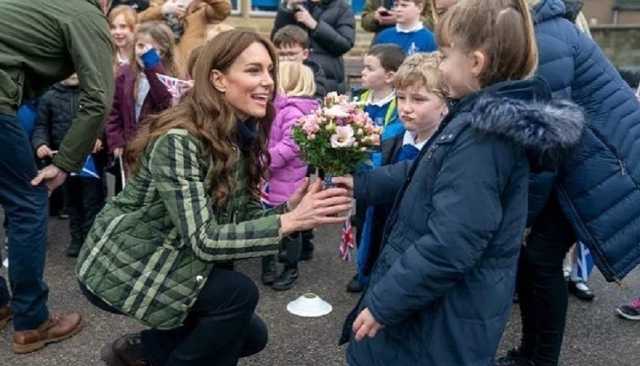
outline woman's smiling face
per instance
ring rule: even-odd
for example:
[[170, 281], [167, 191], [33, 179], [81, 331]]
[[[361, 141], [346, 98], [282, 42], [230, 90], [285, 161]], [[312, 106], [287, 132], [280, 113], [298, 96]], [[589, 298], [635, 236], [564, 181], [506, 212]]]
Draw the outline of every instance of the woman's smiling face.
[[234, 110], [238, 118], [244, 120], [248, 118], [263, 118], [267, 112], [267, 107], [273, 95], [274, 89], [274, 63], [267, 49], [263, 44], [255, 42], [240, 54], [237, 58], [225, 72], [213, 70], [211, 76], [211, 80], [215, 88], [224, 93], [224, 99]]

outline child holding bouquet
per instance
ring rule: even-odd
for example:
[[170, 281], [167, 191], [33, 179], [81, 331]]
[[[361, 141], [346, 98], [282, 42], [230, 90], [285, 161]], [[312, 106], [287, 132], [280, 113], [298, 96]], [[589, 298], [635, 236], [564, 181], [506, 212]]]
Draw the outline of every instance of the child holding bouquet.
[[[172, 96], [165, 85], [158, 79], [158, 74], [165, 74], [176, 77], [177, 69], [175, 58], [175, 46], [171, 30], [161, 22], [147, 22], [138, 26], [134, 38], [135, 60], [119, 69], [117, 75], [113, 106], [105, 127], [109, 151], [116, 160], [124, 156], [125, 147], [133, 138], [141, 122], [147, 115], [159, 113], [171, 106]], [[116, 174], [116, 192], [122, 189], [120, 174]]]
[[457, 101], [413, 162], [404, 161], [350, 177], [333, 178], [335, 183], [353, 187], [356, 198], [370, 205], [393, 204], [385, 227], [381, 252], [370, 275], [369, 284], [358, 305], [347, 319], [343, 341], [350, 341], [346, 356], [349, 365], [491, 365], [503, 331], [510, 314], [519, 251], [527, 218], [527, 189], [530, 170], [550, 168], [560, 155], [579, 141], [585, 119], [579, 108], [565, 101], [551, 102], [547, 84], [538, 79], [529, 80], [537, 66], [537, 50], [530, 13], [524, 0], [467, 0], [450, 9], [439, 23], [436, 33], [443, 57], [439, 69], [446, 84], [447, 96]]
[[[269, 206], [277, 206], [287, 201], [290, 197], [303, 182], [307, 171], [307, 164], [301, 159], [299, 147], [293, 140], [292, 129], [297, 120], [303, 116], [311, 113], [318, 108], [319, 104], [314, 97], [315, 91], [314, 75], [310, 68], [301, 63], [292, 61], [282, 61], [278, 68], [278, 90], [279, 94], [275, 101], [276, 116], [271, 127], [268, 148], [270, 157], [269, 176], [265, 200]], [[272, 285], [273, 290], [280, 291], [291, 289], [298, 277], [298, 263], [300, 259], [302, 244], [302, 233], [298, 232], [282, 238], [281, 246], [285, 253], [285, 265], [281, 274], [276, 279], [275, 272], [275, 256], [262, 257], [262, 282], [266, 285]]]
[[[392, 44], [380, 44], [372, 47], [365, 55], [363, 61], [364, 66], [361, 73], [364, 90], [355, 97], [360, 103], [364, 104], [364, 110], [374, 122], [375, 125], [382, 128], [381, 143], [394, 138], [404, 133], [404, 127], [398, 116], [396, 93], [394, 87], [394, 77], [405, 58], [405, 54], [399, 46]], [[356, 204], [356, 214], [353, 221], [356, 228], [356, 241], [359, 246], [362, 242], [363, 225], [366, 213], [366, 207]], [[361, 292], [366, 281], [361, 273], [352, 278], [347, 287], [347, 292]], [[379, 151], [372, 152], [371, 165], [362, 168], [379, 167], [382, 163], [382, 157]]]
[[[429, 140], [448, 111], [447, 103], [443, 89], [442, 77], [438, 69], [438, 53], [418, 53], [406, 59], [395, 75], [394, 82], [398, 103], [398, 113], [406, 131], [392, 139], [381, 141], [381, 165], [384, 166], [407, 160], [412, 160], [416, 158], [423, 147]], [[358, 267], [359, 281], [365, 285], [381, 249], [383, 230], [390, 209], [390, 205], [365, 206], [365, 218], [361, 230], [360, 239], [358, 245]], [[364, 202], [356, 202], [357, 207]]]

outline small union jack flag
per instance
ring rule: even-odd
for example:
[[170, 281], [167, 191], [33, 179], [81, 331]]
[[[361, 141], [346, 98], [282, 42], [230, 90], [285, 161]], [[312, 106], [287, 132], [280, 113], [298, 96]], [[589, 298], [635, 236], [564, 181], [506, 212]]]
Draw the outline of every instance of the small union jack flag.
[[349, 219], [343, 224], [341, 238], [341, 242], [339, 248], [339, 252], [342, 259], [346, 261], [351, 261], [351, 250], [355, 248], [355, 242], [354, 238], [353, 229], [350, 219]]

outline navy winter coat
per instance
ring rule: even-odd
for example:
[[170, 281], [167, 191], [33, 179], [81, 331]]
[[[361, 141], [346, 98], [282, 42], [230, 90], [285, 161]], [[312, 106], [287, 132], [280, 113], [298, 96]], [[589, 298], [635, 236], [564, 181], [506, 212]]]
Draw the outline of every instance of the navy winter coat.
[[[571, 99], [585, 111], [587, 123], [583, 139], [564, 162], [555, 180], [555, 193], [579, 240], [589, 246], [599, 268], [608, 281], [620, 280], [640, 262], [640, 106], [632, 91], [596, 44], [565, 18], [566, 9], [562, 0], [542, 0], [534, 9], [534, 20], [540, 55], [538, 75], [547, 80], [555, 97]], [[544, 206], [545, 201], [533, 200], [530, 205]], [[543, 198], [546, 194], [544, 190], [538, 190], [534, 193]]]
[[425, 365], [487, 366], [492, 362], [511, 310], [518, 256], [526, 223], [529, 167], [528, 156], [539, 162], [543, 152], [552, 155], [575, 144], [581, 133], [581, 110], [563, 101], [543, 105], [540, 100], [550, 97], [546, 85], [538, 80], [498, 84], [465, 98], [453, 107], [434, 136], [423, 149], [414, 163], [402, 162], [355, 176], [355, 195], [369, 204], [389, 204], [389, 197], [396, 197], [385, 228], [382, 251], [372, 272], [369, 285], [360, 303], [346, 322], [345, 330], [349, 331], [354, 318], [365, 306], [384, 327], [374, 338], [367, 338], [359, 342], [352, 340], [347, 351], [347, 362], [353, 366]]
[[344, 0], [322, 0], [318, 3], [310, 1], [304, 2], [304, 6], [318, 23], [315, 30], [307, 30], [304, 25], [296, 22], [294, 12], [286, 8], [286, 3], [282, 3], [277, 12], [272, 31], [272, 37], [278, 30], [287, 25], [297, 25], [308, 31], [311, 51], [310, 59], [320, 65], [326, 77], [325, 93], [336, 91], [340, 93], [346, 93], [345, 74], [343, 57], [355, 44], [355, 18], [350, 5]]

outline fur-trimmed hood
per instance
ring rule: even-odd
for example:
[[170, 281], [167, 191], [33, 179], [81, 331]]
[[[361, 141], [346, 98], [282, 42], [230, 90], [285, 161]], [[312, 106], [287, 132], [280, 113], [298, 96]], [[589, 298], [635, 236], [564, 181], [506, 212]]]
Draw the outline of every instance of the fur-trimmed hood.
[[567, 100], [550, 100], [547, 83], [540, 79], [523, 81], [509, 82], [496, 85], [487, 92], [483, 92], [470, 106], [471, 126], [474, 130], [487, 134], [495, 134], [503, 136], [525, 148], [528, 154], [533, 170], [539, 170], [555, 169], [564, 155], [580, 141], [585, 124], [585, 117], [582, 109], [575, 104]]

